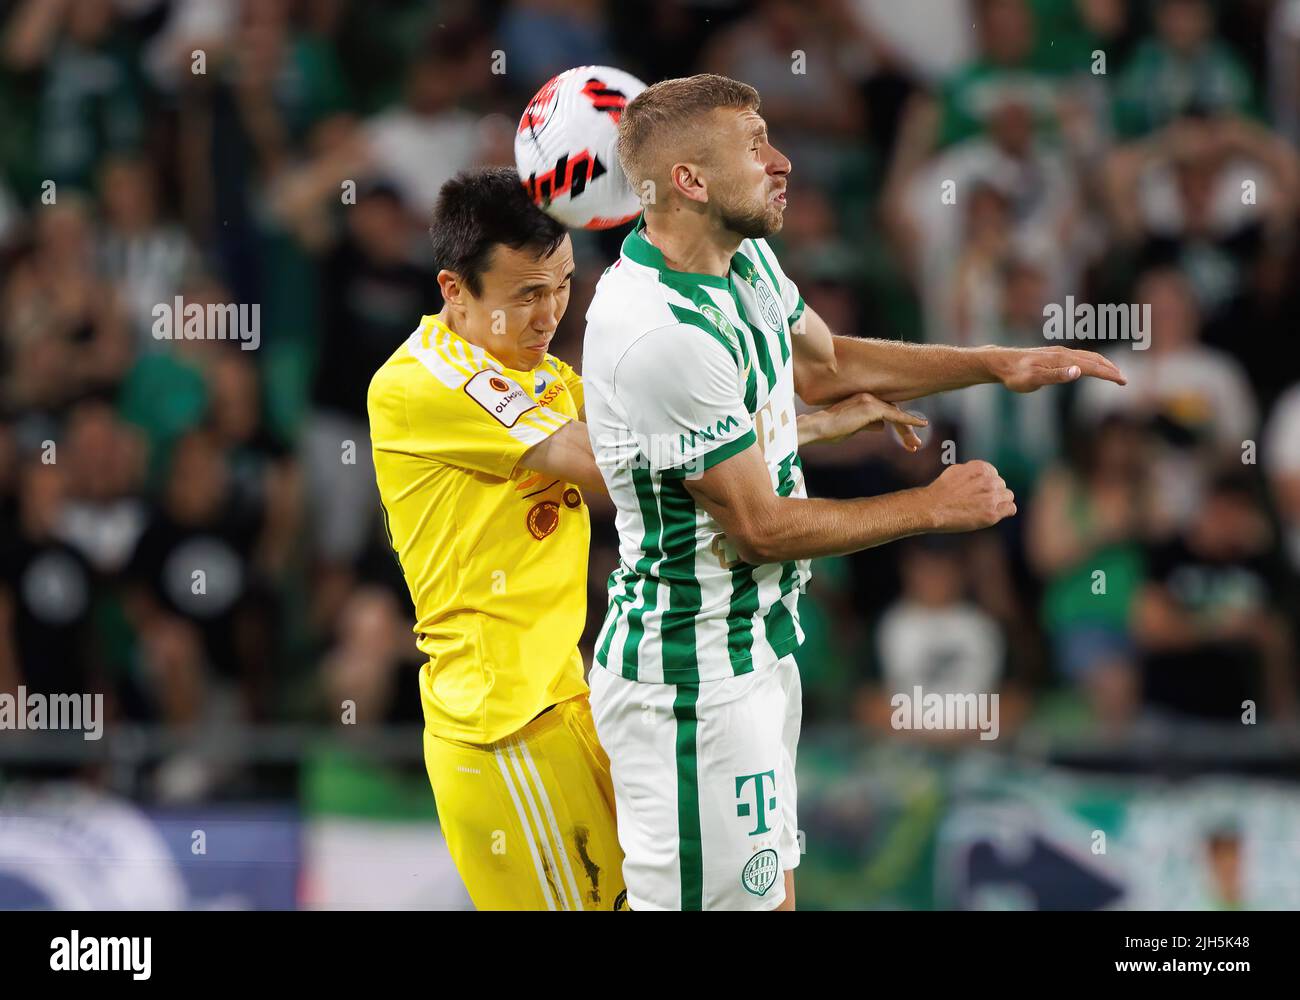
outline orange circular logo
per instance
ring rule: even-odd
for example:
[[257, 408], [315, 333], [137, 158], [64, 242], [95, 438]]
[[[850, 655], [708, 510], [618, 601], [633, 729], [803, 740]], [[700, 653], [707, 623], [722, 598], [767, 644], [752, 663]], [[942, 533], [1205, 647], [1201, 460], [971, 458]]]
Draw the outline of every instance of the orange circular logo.
[[580, 492], [576, 488], [570, 487], [563, 492], [562, 498], [565, 505], [571, 509], [575, 509], [581, 506], [582, 500]]
[[506, 392], [509, 388], [509, 384], [502, 379], [494, 376], [489, 378], [489, 385], [495, 390], [499, 392]]
[[548, 500], [537, 503], [528, 511], [527, 524], [530, 533], [538, 540], [543, 539], [555, 531], [559, 522], [559, 505], [553, 501]]

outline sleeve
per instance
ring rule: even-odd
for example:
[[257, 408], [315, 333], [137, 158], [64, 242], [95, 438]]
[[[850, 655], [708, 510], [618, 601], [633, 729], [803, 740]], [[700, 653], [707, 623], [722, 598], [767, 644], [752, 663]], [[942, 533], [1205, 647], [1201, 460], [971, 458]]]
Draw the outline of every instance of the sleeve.
[[691, 325], [674, 324], [648, 333], [629, 348], [615, 370], [614, 393], [642, 456], [653, 470], [665, 475], [682, 477], [697, 475], [755, 443], [752, 419], [745, 406], [737, 361], [721, 339]]
[[[372, 433], [376, 433], [376, 448], [386, 447], [442, 463], [503, 478], [510, 477], [523, 454], [570, 422], [572, 418], [538, 404], [512, 379], [492, 369], [484, 369], [455, 389], [443, 385], [431, 386], [426, 391], [412, 392], [403, 387], [399, 397], [372, 408]], [[401, 411], [388, 420], [376, 419], [376, 409], [400, 406]]]

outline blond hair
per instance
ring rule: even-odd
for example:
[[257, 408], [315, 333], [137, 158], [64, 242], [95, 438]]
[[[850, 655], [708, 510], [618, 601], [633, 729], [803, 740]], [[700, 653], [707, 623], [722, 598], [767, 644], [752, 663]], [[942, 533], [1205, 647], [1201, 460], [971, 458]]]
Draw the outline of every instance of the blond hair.
[[655, 155], [666, 139], [685, 135], [695, 119], [711, 111], [724, 108], [758, 110], [760, 99], [757, 90], [749, 85], [717, 74], [705, 73], [688, 77], [665, 80], [648, 87], [624, 108], [620, 116], [617, 150], [623, 169], [634, 188], [639, 188], [646, 179], [654, 179]]

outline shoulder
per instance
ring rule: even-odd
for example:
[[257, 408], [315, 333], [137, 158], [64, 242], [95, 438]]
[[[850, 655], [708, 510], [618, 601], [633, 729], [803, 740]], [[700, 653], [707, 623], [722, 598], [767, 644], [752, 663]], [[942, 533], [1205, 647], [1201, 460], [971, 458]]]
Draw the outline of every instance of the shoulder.
[[406, 382], [410, 378], [408, 369], [411, 358], [404, 341], [374, 373], [370, 380], [367, 392], [367, 407], [372, 423], [378, 418], [390, 411], [394, 400], [404, 394]]
[[483, 351], [461, 342], [455, 341], [430, 322], [423, 321], [376, 371], [369, 385], [367, 401], [372, 422], [385, 415], [391, 415], [400, 407], [403, 413], [408, 405], [416, 405], [425, 412], [461, 405], [469, 384], [491, 368]]
[[560, 358], [548, 353], [537, 372], [554, 374], [564, 381], [571, 391], [575, 391], [582, 386], [582, 376], [574, 367]]
[[674, 310], [679, 312], [689, 305], [659, 281], [656, 272], [621, 257], [600, 278], [586, 315], [586, 328], [583, 341], [583, 379], [590, 384], [611, 389], [616, 369], [622, 366], [629, 350], [649, 335], [680, 323]]
[[659, 280], [656, 271], [622, 257], [607, 269], [598, 281], [586, 317], [589, 327], [631, 338], [647, 330], [672, 322], [673, 292]]
[[728, 382], [733, 381], [739, 370], [737, 356], [720, 330], [710, 328], [706, 320], [698, 323], [673, 322], [645, 331], [627, 346], [612, 369], [613, 382], [622, 391], [635, 385], [642, 392], [664, 396], [689, 395], [720, 378]]

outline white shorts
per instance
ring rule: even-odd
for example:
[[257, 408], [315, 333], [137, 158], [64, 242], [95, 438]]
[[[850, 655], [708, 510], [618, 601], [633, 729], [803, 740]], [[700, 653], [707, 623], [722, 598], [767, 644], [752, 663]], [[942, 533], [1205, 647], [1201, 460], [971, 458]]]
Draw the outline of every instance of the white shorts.
[[590, 670], [591, 705], [598, 736], [609, 757], [616, 802], [618, 837], [625, 856], [623, 872], [631, 910], [771, 910], [785, 901], [784, 871], [799, 865], [795, 763], [801, 720], [801, 686], [795, 658], [790, 654], [773, 667], [730, 678], [689, 685], [636, 682], [596, 665]]

